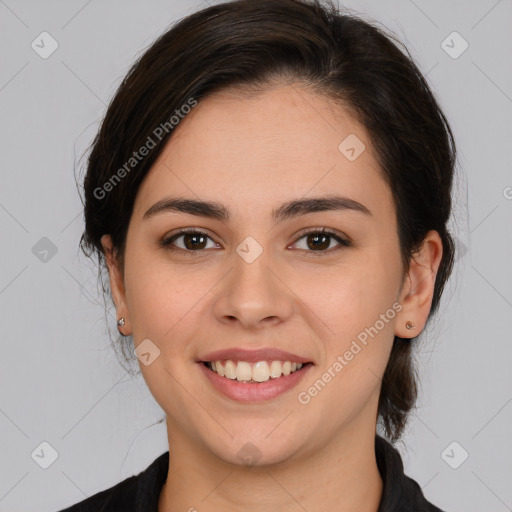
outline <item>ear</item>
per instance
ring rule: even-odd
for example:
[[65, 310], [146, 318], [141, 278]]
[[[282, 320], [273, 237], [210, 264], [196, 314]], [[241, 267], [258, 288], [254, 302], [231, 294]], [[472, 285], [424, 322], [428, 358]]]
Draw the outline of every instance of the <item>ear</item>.
[[108, 269], [110, 285], [114, 302], [116, 309], [116, 319], [125, 318], [125, 323], [123, 327], [119, 326], [118, 329], [123, 335], [128, 336], [131, 334], [131, 328], [126, 300], [123, 274], [116, 260], [113, 248], [112, 240], [110, 235], [106, 234], [101, 237], [101, 242]]
[[[397, 316], [397, 321], [395, 325], [395, 335], [404, 338], [410, 338], [418, 336], [425, 326], [431, 307], [434, 291], [436, 276], [441, 261], [443, 249], [442, 241], [437, 231], [430, 230], [427, 234], [419, 250], [411, 257], [410, 266], [401, 291], [399, 301], [402, 305], [402, 309]], [[405, 327], [408, 322], [415, 326], [411, 329]]]

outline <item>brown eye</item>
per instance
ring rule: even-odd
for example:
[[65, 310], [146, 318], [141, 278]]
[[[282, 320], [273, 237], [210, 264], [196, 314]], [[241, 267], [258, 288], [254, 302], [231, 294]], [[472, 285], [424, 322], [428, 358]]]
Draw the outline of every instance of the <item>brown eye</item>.
[[214, 247], [219, 247], [209, 236], [202, 232], [194, 230], [180, 230], [180, 232], [165, 239], [161, 243], [162, 246], [170, 250], [181, 250], [185, 252], [198, 252], [212, 247], [207, 246], [209, 240], [213, 241]]
[[303, 234], [294, 245], [296, 245], [300, 240], [305, 239], [305, 243], [302, 247], [298, 247], [302, 250], [305, 250], [309, 252], [318, 252], [320, 253], [331, 252], [333, 240], [338, 243], [338, 247], [335, 243], [335, 250], [341, 246], [347, 247], [351, 245], [349, 241], [334, 232], [323, 229], [324, 230], [312, 230]]

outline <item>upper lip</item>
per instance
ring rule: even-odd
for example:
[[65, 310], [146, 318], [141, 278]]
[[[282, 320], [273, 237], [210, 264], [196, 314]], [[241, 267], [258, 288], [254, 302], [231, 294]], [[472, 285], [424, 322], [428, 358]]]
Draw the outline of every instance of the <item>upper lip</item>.
[[257, 350], [253, 350], [241, 348], [231, 348], [210, 352], [200, 357], [196, 362], [204, 362], [222, 360], [234, 360], [250, 362], [254, 362], [271, 360], [288, 361], [300, 363], [306, 363], [311, 362], [311, 360], [296, 354], [270, 347], [271, 348], [262, 348]]

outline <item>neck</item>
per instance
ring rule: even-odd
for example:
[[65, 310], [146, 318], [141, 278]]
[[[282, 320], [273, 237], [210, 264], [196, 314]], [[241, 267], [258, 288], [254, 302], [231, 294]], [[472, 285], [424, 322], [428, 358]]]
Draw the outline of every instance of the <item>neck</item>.
[[280, 463], [263, 466], [241, 466], [224, 461], [172, 425], [168, 422], [169, 444], [170, 448], [168, 477], [160, 496], [158, 512], [170, 512], [176, 510], [210, 512], [221, 510], [228, 512], [243, 510], [247, 512], [275, 512], [285, 510], [306, 510], [310, 512], [318, 512], [331, 509], [343, 512], [377, 512], [381, 498], [383, 485], [375, 458], [375, 428], [363, 428], [359, 425], [348, 427], [330, 439], [328, 444], [301, 455], [295, 455]]

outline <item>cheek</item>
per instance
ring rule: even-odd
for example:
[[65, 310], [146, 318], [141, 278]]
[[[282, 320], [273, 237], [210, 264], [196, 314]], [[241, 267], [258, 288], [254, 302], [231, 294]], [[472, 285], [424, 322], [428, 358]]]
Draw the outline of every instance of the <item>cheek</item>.
[[308, 297], [310, 306], [321, 321], [316, 322], [328, 327], [322, 329], [323, 355], [319, 370], [323, 372], [319, 386], [325, 384], [326, 392], [322, 391], [323, 396], [318, 402], [326, 401], [334, 407], [344, 407], [346, 411], [355, 410], [367, 401], [378, 388], [388, 360], [394, 337], [394, 328], [397, 314], [401, 307], [397, 300], [401, 276], [401, 267], [398, 261], [398, 253], [395, 249], [386, 254], [380, 250], [368, 251], [356, 262], [346, 266], [341, 266], [322, 277], [308, 281], [309, 287], [305, 286], [300, 293]]
[[143, 376], [155, 400], [166, 410], [185, 411], [190, 405], [187, 401], [191, 397], [182, 390], [189, 385], [191, 372], [195, 366], [192, 340], [201, 338], [201, 322], [204, 317], [204, 305], [208, 299], [208, 292], [216, 280], [211, 279], [203, 272], [185, 271], [179, 267], [156, 262], [154, 257], [145, 259], [140, 255], [132, 255], [138, 257], [126, 262], [126, 295], [135, 344], [137, 346], [142, 340], [149, 339], [158, 347], [159, 355], [150, 365], [139, 364]]
[[[384, 280], [378, 282], [373, 274], [369, 273], [365, 277], [331, 280], [332, 294], [321, 302], [320, 297], [312, 303], [329, 328], [329, 334], [322, 339], [324, 351], [315, 377], [303, 385], [299, 392], [298, 398], [311, 418], [323, 418], [322, 428], [330, 436], [342, 423], [348, 423], [364, 410], [368, 411], [370, 425], [373, 413], [370, 406], [376, 406], [382, 378], [388, 361], [394, 337], [394, 327], [397, 311], [400, 307], [394, 300], [393, 288]], [[330, 411], [329, 416], [324, 415], [326, 410]]]
[[155, 257], [154, 251], [134, 248], [129, 255], [127, 251], [125, 280], [127, 303], [133, 330], [147, 336], [149, 331], [156, 337], [163, 337], [169, 330], [173, 329], [180, 320], [188, 315], [193, 314], [194, 306], [204, 296], [208, 289], [208, 283], [204, 278], [204, 272], [195, 272], [192, 264], [177, 265], [166, 262], [164, 258]]
[[[308, 276], [304, 272], [293, 286], [294, 291], [304, 300], [325, 326], [329, 338], [333, 338], [342, 343], [355, 336], [363, 329], [372, 325], [395, 304], [400, 287], [401, 277], [401, 267], [398, 262], [398, 254], [385, 255], [376, 250], [367, 252], [359, 257], [351, 259], [346, 264], [322, 270]], [[392, 309], [385, 319], [390, 320], [382, 330], [386, 332], [391, 331], [396, 311]]]
[[394, 329], [397, 310], [401, 307], [394, 299], [394, 294], [387, 289], [379, 289], [374, 280], [367, 291], [364, 284], [359, 281], [353, 287], [347, 285], [334, 293], [331, 300], [325, 302], [324, 309], [320, 314], [326, 321], [330, 334], [324, 341], [325, 345], [326, 367], [332, 366], [341, 357], [342, 368], [338, 366], [338, 373], [343, 373], [349, 382], [359, 382], [367, 378], [374, 380], [368, 372], [371, 368], [378, 376], [383, 373], [394, 337]]

